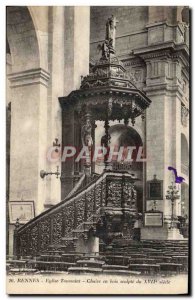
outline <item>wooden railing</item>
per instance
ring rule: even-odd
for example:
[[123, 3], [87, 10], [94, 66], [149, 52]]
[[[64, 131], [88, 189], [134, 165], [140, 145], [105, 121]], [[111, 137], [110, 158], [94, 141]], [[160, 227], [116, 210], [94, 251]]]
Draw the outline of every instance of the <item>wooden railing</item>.
[[79, 227], [83, 223], [89, 220], [94, 215], [99, 212], [102, 207], [111, 206], [115, 208], [121, 208], [127, 206], [133, 210], [136, 211], [135, 191], [132, 184], [134, 181], [129, 173], [108, 171], [103, 173], [100, 177], [96, 179], [83, 189], [73, 195], [68, 199], [64, 200], [48, 210], [39, 215], [20, 228], [16, 231], [17, 245], [17, 256], [35, 256], [47, 249], [50, 244], [57, 244], [61, 242], [62, 237], [66, 237], [70, 235], [73, 230]]

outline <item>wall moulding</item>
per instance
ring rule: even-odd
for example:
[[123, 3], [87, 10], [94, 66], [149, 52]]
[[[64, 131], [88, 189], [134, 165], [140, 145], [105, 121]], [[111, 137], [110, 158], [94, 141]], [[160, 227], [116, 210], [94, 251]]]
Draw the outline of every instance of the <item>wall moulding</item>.
[[164, 43], [159, 43], [145, 47], [134, 49], [133, 54], [134, 52], [134, 55], [138, 56], [145, 60], [151, 59], [159, 57], [163, 58], [181, 59], [185, 62], [184, 65], [186, 65], [188, 61], [189, 55], [189, 50], [187, 46], [183, 43], [179, 44], [177, 44], [173, 42], [162, 42]]
[[8, 74], [8, 79], [9, 79], [11, 84], [10, 87], [13, 88], [28, 85], [37, 84], [41, 84], [47, 87], [50, 76], [50, 74], [45, 70], [41, 68], [35, 68], [37, 69], [32, 69], [20, 72], [19, 72]]

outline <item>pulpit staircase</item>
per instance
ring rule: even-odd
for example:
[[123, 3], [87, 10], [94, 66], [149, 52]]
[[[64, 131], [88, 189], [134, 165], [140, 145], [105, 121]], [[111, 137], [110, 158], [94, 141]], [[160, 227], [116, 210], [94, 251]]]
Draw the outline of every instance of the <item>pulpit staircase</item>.
[[[134, 224], [137, 217], [136, 204], [136, 193], [134, 185], [136, 179], [127, 172], [110, 171], [106, 171], [86, 186], [76, 191], [60, 203], [46, 211], [18, 229], [15, 230], [14, 244], [15, 250], [14, 257], [8, 258], [7, 265], [8, 273], [14, 274], [18, 272], [29, 273], [54, 273], [58, 272], [75, 273], [91, 273], [129, 275], [171, 273], [187, 272], [188, 266], [188, 243], [186, 240], [182, 241], [137, 241], [133, 240]], [[99, 248], [93, 248], [88, 247], [89, 240], [92, 239], [92, 244], [97, 237], [100, 241]], [[78, 246], [80, 240], [88, 246], [83, 248]]]
[[106, 171], [98, 177], [98, 176], [83, 188], [76, 191], [63, 201], [51, 208], [41, 214], [21, 227], [15, 230], [14, 243], [15, 254], [17, 258], [28, 257], [40, 257], [44, 259], [44, 253], [48, 251], [58, 251], [60, 248], [64, 253], [73, 252], [79, 252], [76, 249], [78, 240], [83, 239], [86, 244], [90, 237], [98, 237], [107, 244], [117, 236], [124, 235], [131, 240], [133, 233], [133, 225], [137, 216], [136, 205], [136, 191], [134, 186], [135, 178], [127, 172]]

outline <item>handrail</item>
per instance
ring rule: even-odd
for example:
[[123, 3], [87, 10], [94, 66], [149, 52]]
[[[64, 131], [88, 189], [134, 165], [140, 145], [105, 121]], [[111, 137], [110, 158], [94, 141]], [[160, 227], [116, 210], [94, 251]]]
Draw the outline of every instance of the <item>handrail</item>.
[[71, 235], [71, 233], [77, 234], [76, 231], [82, 224], [89, 225], [87, 221], [94, 217], [97, 218], [98, 212], [104, 213], [105, 209], [111, 211], [111, 214], [117, 210], [121, 210], [120, 214], [125, 210], [136, 212], [135, 198], [136, 194], [134, 187], [135, 177], [132, 177], [128, 172], [122, 171], [114, 171], [106, 170], [97, 178], [68, 198], [57, 204], [53, 207], [39, 215], [14, 232], [19, 256], [31, 255], [35, 255], [47, 249], [49, 245], [63, 243], [67, 246], [74, 241], [70, 240], [65, 241], [62, 237], [66, 238]]
[[74, 200], [76, 200], [79, 195], [83, 195], [81, 194], [86, 191], [89, 187], [90, 185], [92, 189], [95, 182], [100, 180], [104, 175], [104, 173], [102, 173], [101, 176], [88, 184], [80, 190], [74, 193], [76, 194], [73, 195], [65, 198], [65, 199], [58, 203], [54, 206], [43, 212], [35, 217], [18, 229], [18, 233], [20, 233], [22, 230], [38, 220], [39, 219], [40, 219], [46, 215], [48, 215], [53, 212], [59, 208], [59, 206], [63, 206], [66, 205]]
[[65, 200], [67, 198], [68, 199], [69, 198], [78, 191], [85, 179], [86, 175], [84, 173], [80, 178], [79, 180], [74, 187], [66, 197]]
[[99, 176], [101, 177], [97, 178], [93, 181], [92, 181], [80, 190], [75, 193], [74, 195], [69, 197], [70, 198], [65, 198], [65, 199], [58, 203], [54, 206], [43, 212], [28, 222], [18, 229], [18, 233], [20, 233], [26, 228], [33, 223], [36, 223], [36, 221], [41, 220], [45, 215], [49, 215], [59, 208], [61, 206], [67, 205], [69, 203], [75, 200], [80, 196], [86, 192], [87, 192], [90, 190], [103, 179], [108, 175], [117, 175], [121, 176], [125, 174], [125, 176], [132, 178], [132, 177], [128, 172], [124, 171], [119, 171], [121, 172], [115, 171], [106, 170]]

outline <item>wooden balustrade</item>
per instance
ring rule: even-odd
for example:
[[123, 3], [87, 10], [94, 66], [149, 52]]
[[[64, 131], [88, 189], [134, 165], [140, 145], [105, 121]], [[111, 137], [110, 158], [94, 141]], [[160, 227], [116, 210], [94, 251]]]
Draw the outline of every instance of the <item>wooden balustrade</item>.
[[128, 207], [136, 211], [136, 202], [134, 198], [135, 194], [133, 184], [135, 180], [128, 173], [122, 172], [106, 171], [98, 178], [97, 178], [80, 191], [74, 194], [68, 199], [64, 200], [48, 210], [39, 215], [15, 231], [15, 235], [17, 239], [16, 245], [17, 247], [16, 252], [18, 256], [35, 256], [46, 249], [52, 244], [59, 244], [62, 238], [70, 236], [72, 231], [80, 226], [85, 222], [91, 219], [96, 214], [99, 212], [101, 207], [106, 207], [107, 201], [109, 199], [109, 207], [120, 208], [124, 207], [124, 203], [128, 204]]

